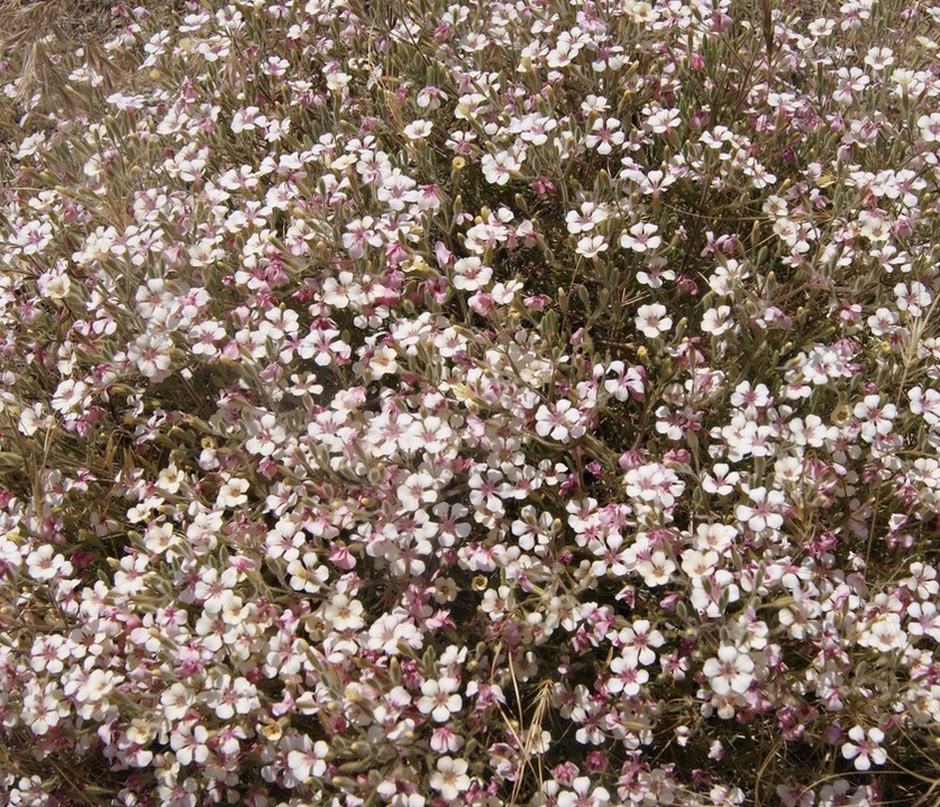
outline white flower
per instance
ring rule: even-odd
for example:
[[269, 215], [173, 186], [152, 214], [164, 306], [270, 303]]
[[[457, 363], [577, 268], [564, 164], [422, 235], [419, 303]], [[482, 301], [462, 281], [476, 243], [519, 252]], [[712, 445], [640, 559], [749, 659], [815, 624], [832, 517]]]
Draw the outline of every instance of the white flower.
[[446, 722], [452, 713], [459, 711], [462, 706], [462, 699], [458, 693], [459, 683], [456, 678], [444, 677], [439, 680], [427, 680], [421, 686], [422, 696], [417, 703], [419, 711], [423, 714], [431, 714], [433, 720], [437, 722]]
[[667, 309], [661, 304], [656, 303], [641, 306], [638, 310], [635, 320], [636, 328], [646, 336], [650, 338], [657, 338], [672, 327], [673, 321], [667, 314]]
[[589, 232], [599, 223], [605, 220], [609, 217], [607, 212], [601, 207], [592, 202], [583, 202], [580, 207], [580, 213], [575, 210], [569, 211], [566, 216], [566, 224], [568, 232], [572, 234], [576, 234]]
[[649, 681], [649, 673], [645, 670], [637, 667], [637, 660], [633, 657], [618, 656], [611, 661], [610, 668], [612, 675], [605, 686], [610, 693], [623, 693], [623, 697], [633, 697], [639, 694], [642, 685]]
[[379, 345], [373, 352], [369, 359], [369, 370], [373, 378], [378, 379], [385, 375], [389, 375], [397, 373], [399, 369], [397, 362], [397, 354], [393, 347], [386, 345]]
[[337, 631], [354, 630], [360, 630], [365, 625], [362, 615], [365, 609], [359, 600], [350, 600], [346, 594], [337, 594], [324, 609], [324, 619], [331, 624], [332, 628]]
[[163, 714], [166, 720], [176, 723], [183, 719], [195, 701], [195, 693], [183, 684], [175, 681], [168, 689], [164, 690], [160, 697], [160, 702], [163, 707]]
[[877, 210], [872, 211], [861, 211], [859, 215], [858, 224], [859, 233], [875, 243], [889, 240], [891, 229], [890, 223], [883, 211]]
[[491, 279], [493, 272], [492, 268], [483, 265], [481, 259], [477, 257], [468, 257], [457, 260], [454, 264], [454, 274], [453, 283], [456, 288], [465, 291], [475, 291], [487, 285]]
[[18, 423], [18, 428], [21, 433], [28, 437], [32, 437], [39, 428], [48, 428], [51, 420], [48, 416], [44, 414], [44, 408], [41, 403], [37, 403], [28, 408], [24, 408], [20, 415]]
[[508, 151], [501, 151], [494, 155], [486, 154], [481, 158], [481, 166], [486, 180], [492, 184], [505, 185], [520, 170], [524, 156], [524, 152], [515, 149]]
[[406, 205], [416, 202], [421, 194], [415, 189], [417, 182], [412, 178], [403, 174], [399, 168], [394, 168], [390, 174], [384, 178], [382, 185], [376, 192], [377, 199], [387, 204], [390, 209], [397, 211], [403, 211]]
[[437, 770], [431, 775], [430, 782], [431, 787], [439, 792], [444, 800], [452, 802], [459, 798], [459, 794], [468, 790], [470, 786], [470, 778], [466, 773], [469, 767], [467, 762], [462, 759], [455, 759], [449, 756], [444, 756], [438, 759], [436, 766]]
[[718, 553], [713, 550], [709, 550], [704, 552], [696, 549], [687, 549], [682, 552], [682, 569], [690, 578], [699, 579], [710, 575], [715, 566], [718, 564]]
[[736, 647], [731, 645], [723, 645], [719, 647], [717, 657], [708, 658], [703, 667], [703, 673], [708, 678], [710, 686], [716, 694], [722, 695], [732, 692], [743, 693], [747, 691], [753, 679], [754, 663], [747, 654], [740, 653]]
[[97, 704], [104, 699], [113, 690], [115, 682], [115, 675], [110, 671], [95, 668], [75, 693], [75, 699], [81, 703]]
[[624, 141], [625, 137], [620, 128], [621, 122], [615, 118], [598, 118], [593, 124], [590, 132], [585, 138], [585, 146], [590, 149], [596, 148], [600, 155], [609, 155], [615, 146], [620, 146]]
[[330, 92], [339, 92], [348, 85], [351, 80], [351, 76], [341, 71], [327, 73], [326, 79], [327, 87]]
[[575, 778], [571, 785], [573, 792], [566, 790], [559, 793], [557, 799], [557, 807], [607, 807], [610, 803], [610, 794], [604, 787], [596, 787], [592, 789], [590, 779], [585, 776]]
[[270, 412], [261, 417], [260, 421], [249, 422], [248, 431], [252, 436], [245, 442], [245, 447], [248, 452], [255, 455], [268, 456], [272, 455], [280, 444], [284, 442], [287, 436], [284, 428], [276, 424], [276, 416]]
[[747, 494], [755, 506], [743, 505], [736, 505], [735, 514], [739, 521], [746, 522], [749, 528], [755, 532], [760, 532], [768, 528], [778, 530], [783, 526], [784, 520], [783, 515], [779, 512], [785, 505], [785, 497], [781, 492], [772, 490], [768, 491], [766, 487], [759, 487], [748, 490]]
[[901, 628], [901, 620], [899, 615], [895, 613], [888, 613], [880, 616], [862, 633], [858, 641], [860, 645], [872, 648], [882, 653], [888, 653], [893, 650], [904, 649], [908, 643], [907, 635]]
[[90, 404], [89, 387], [84, 382], [65, 379], [59, 383], [51, 401], [52, 409], [63, 414], [73, 411], [86, 408]]
[[217, 495], [217, 504], [221, 507], [229, 507], [234, 508], [246, 503], [248, 498], [246, 493], [249, 487], [249, 481], [239, 478], [231, 478], [224, 483], [220, 488]]
[[60, 721], [69, 715], [70, 709], [68, 702], [62, 698], [62, 692], [57, 686], [49, 684], [40, 691], [28, 693], [23, 699], [22, 716], [32, 732], [38, 736], [45, 735], [50, 729], [58, 725]]
[[876, 435], [888, 436], [893, 430], [893, 420], [897, 414], [896, 406], [890, 403], [882, 404], [880, 396], [872, 394], [865, 396], [862, 402], [857, 403], [853, 409], [854, 416], [859, 420], [861, 427], [861, 434], [864, 439], [870, 442], [874, 441]]
[[140, 336], [128, 346], [127, 353], [128, 359], [136, 363], [141, 374], [150, 379], [154, 379], [165, 374], [171, 364], [171, 351], [173, 344], [169, 337], [163, 334], [153, 334], [147, 333]]
[[647, 222], [639, 222], [630, 227], [629, 232], [623, 232], [620, 239], [621, 248], [629, 249], [639, 253], [657, 249], [662, 243], [662, 238], [657, 235], [658, 225]]
[[654, 648], [660, 648], [665, 642], [665, 638], [659, 630], [653, 629], [649, 620], [641, 619], [633, 622], [633, 624], [620, 630], [617, 637], [622, 647], [622, 653], [624, 657], [645, 666], [653, 665], [657, 658]]
[[646, 121], [646, 127], [652, 132], [658, 134], [663, 134], [676, 127], [681, 123], [681, 114], [679, 109], [668, 108], [656, 110], [650, 114]]
[[897, 300], [898, 309], [905, 312], [914, 317], [921, 317], [932, 302], [932, 296], [928, 288], [922, 282], [914, 281], [909, 286], [905, 283], [897, 284], [894, 289]]
[[921, 132], [921, 136], [925, 143], [931, 143], [940, 142], [940, 113], [933, 113], [930, 115], [923, 115], [917, 120], [917, 124]]
[[842, 754], [845, 759], [850, 760], [854, 759], [854, 767], [860, 771], [870, 770], [871, 764], [882, 765], [887, 761], [887, 752], [879, 746], [883, 741], [885, 736], [883, 731], [878, 728], [868, 729], [867, 736], [865, 731], [861, 726], [855, 725], [848, 733], [849, 738], [855, 742], [845, 742], [842, 747]]
[[66, 560], [61, 553], [56, 553], [54, 547], [49, 544], [42, 544], [31, 552], [26, 559], [28, 574], [32, 579], [42, 581], [51, 580], [57, 576], [66, 577], [70, 576], [73, 570], [72, 563]]
[[414, 512], [426, 504], [435, 502], [439, 496], [435, 486], [435, 480], [429, 472], [423, 470], [419, 472], [410, 474], [397, 490], [397, 495], [404, 509], [410, 512]]
[[71, 287], [71, 279], [64, 273], [56, 274], [49, 272], [45, 272], [38, 280], [41, 296], [47, 299], [60, 300], [67, 296]]
[[175, 751], [177, 760], [182, 766], [187, 766], [193, 763], [202, 764], [208, 759], [209, 751], [207, 744], [209, 740], [208, 730], [202, 725], [189, 726], [184, 724], [175, 728], [170, 736], [170, 746]]
[[608, 249], [608, 245], [604, 236], [600, 235], [589, 236], [579, 239], [576, 249], [577, 254], [587, 258], [594, 258], [600, 253]]
[[[720, 524], [700, 524], [697, 528], [694, 544], [695, 549], [705, 552], [712, 550], [720, 554], [725, 553], [732, 545], [737, 535], [735, 526]], [[715, 465], [715, 472], [720, 474], [719, 468], [723, 467], [726, 474], [728, 466], [721, 466]], [[739, 476], [735, 471], [734, 476]]]
[[410, 140], [417, 140], [426, 138], [431, 134], [434, 124], [430, 121], [422, 119], [418, 119], [407, 125], [404, 129], [405, 136]]
[[499, 586], [498, 590], [491, 589], [487, 589], [485, 593], [480, 608], [494, 620], [499, 620], [508, 612], [512, 611], [516, 605], [515, 599], [512, 595], [511, 590], [508, 586]]
[[616, 377], [604, 381], [604, 389], [613, 395], [619, 401], [626, 401], [631, 395], [638, 400], [642, 400], [644, 393], [644, 377], [636, 367], [626, 368], [623, 362], [615, 359], [610, 365], [607, 372], [614, 373]]
[[554, 440], [561, 442], [567, 442], [571, 439], [577, 439], [585, 434], [586, 430], [582, 422], [582, 416], [579, 410], [573, 406], [570, 401], [563, 399], [552, 405], [541, 405], [536, 414], [536, 432], [542, 437], [550, 436]]
[[673, 471], [658, 463], [650, 463], [629, 470], [625, 476], [626, 495], [632, 499], [639, 499], [645, 502], [655, 503], [664, 508], [672, 507], [677, 497], [682, 495], [686, 485], [681, 482]]
[[649, 559], [637, 563], [636, 571], [642, 575], [646, 586], [653, 587], [667, 584], [676, 568], [676, 564], [661, 551], [657, 550], [650, 555]]
[[873, 70], [878, 72], [895, 63], [893, 51], [888, 47], [871, 47], [868, 51], [864, 61]]
[[325, 760], [329, 752], [329, 745], [321, 739], [312, 744], [308, 736], [304, 735], [301, 747], [291, 750], [287, 756], [287, 762], [291, 772], [296, 779], [303, 782], [312, 777], [321, 777], [326, 771], [326, 764]]
[[725, 305], [720, 305], [716, 308], [709, 308], [703, 316], [701, 327], [702, 331], [713, 336], [719, 336], [728, 330], [732, 325], [730, 318], [731, 310], [729, 306]]

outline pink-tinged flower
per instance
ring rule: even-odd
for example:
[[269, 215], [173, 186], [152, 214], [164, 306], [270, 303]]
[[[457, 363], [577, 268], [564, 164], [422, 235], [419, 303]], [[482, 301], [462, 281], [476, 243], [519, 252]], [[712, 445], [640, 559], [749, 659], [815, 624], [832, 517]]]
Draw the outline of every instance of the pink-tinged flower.
[[465, 745], [465, 741], [463, 737], [455, 733], [449, 728], [445, 726], [441, 726], [434, 729], [431, 736], [430, 745], [433, 750], [438, 753], [453, 752], [457, 751]]
[[247, 431], [252, 435], [246, 442], [245, 447], [248, 452], [255, 455], [268, 456], [274, 454], [280, 444], [286, 440], [287, 435], [283, 427], [277, 424], [276, 416], [271, 413], [267, 413], [258, 420], [254, 420], [249, 423]]
[[63, 693], [55, 684], [48, 684], [41, 690], [28, 693], [23, 699], [22, 715], [33, 734], [43, 736], [68, 716], [71, 710], [68, 702], [62, 697]]
[[[922, 599], [934, 598], [940, 591], [940, 583], [937, 571], [933, 566], [927, 565], [920, 561], [915, 561], [910, 566], [911, 577], [903, 581], [904, 586], [913, 592]], [[906, 519], [896, 526], [892, 523], [892, 529], [900, 529]], [[903, 515], [896, 518], [904, 519]]]
[[740, 474], [735, 471], [730, 471], [729, 465], [722, 463], [718, 463], [713, 468], [713, 475], [706, 475], [703, 480], [702, 487], [706, 492], [722, 496], [729, 495], [740, 480]]
[[190, 349], [193, 354], [198, 356], [215, 357], [219, 356], [220, 351], [216, 344], [227, 336], [225, 329], [215, 320], [207, 320], [194, 325], [190, 330], [188, 335], [192, 343]]
[[499, 586], [498, 590], [491, 589], [487, 589], [484, 595], [480, 608], [493, 620], [499, 620], [516, 607], [516, 601], [512, 594], [511, 589], [507, 586]]
[[403, 211], [406, 205], [417, 201], [420, 195], [416, 189], [417, 183], [413, 178], [403, 174], [399, 168], [394, 168], [390, 174], [384, 178], [381, 185], [376, 192], [376, 196], [379, 201], [383, 202], [391, 209], [395, 211]]
[[907, 612], [910, 618], [908, 629], [909, 633], [913, 636], [927, 635], [936, 641], [940, 641], [940, 614], [936, 605], [931, 602], [919, 603], [915, 602], [908, 605]]
[[819, 795], [819, 807], [841, 807], [850, 803], [849, 791], [851, 787], [850, 782], [845, 779], [837, 779], [834, 783], [825, 784], [820, 790]]
[[68, 296], [71, 286], [71, 281], [67, 274], [63, 272], [57, 273], [49, 271], [42, 274], [37, 281], [41, 296], [47, 299], [60, 300]]
[[723, 645], [719, 647], [717, 657], [708, 658], [703, 666], [703, 671], [713, 691], [720, 696], [732, 692], [743, 693], [747, 691], [753, 679], [754, 661], [745, 653], [741, 653], [734, 645]]
[[909, 407], [912, 414], [921, 415], [928, 424], [934, 426], [940, 423], [940, 392], [934, 389], [918, 386], [909, 390], [907, 394], [910, 402]]
[[245, 131], [251, 131], [257, 127], [266, 125], [266, 118], [260, 114], [259, 108], [254, 106], [250, 106], [245, 108], [237, 110], [232, 120], [231, 125], [232, 132], [237, 135]]
[[886, 212], [877, 209], [869, 211], [867, 210], [860, 212], [858, 220], [858, 233], [875, 243], [887, 241], [890, 238], [891, 228]]
[[702, 331], [713, 336], [720, 336], [732, 327], [731, 314], [731, 310], [729, 306], [725, 305], [720, 305], [717, 307], [709, 308], [703, 316], [701, 327]]
[[449, 756], [443, 756], [437, 760], [436, 771], [431, 775], [430, 785], [433, 789], [438, 791], [443, 799], [452, 802], [458, 799], [460, 794], [468, 790], [471, 782], [467, 772], [469, 766], [466, 760], [460, 759], [455, 759]]
[[425, 119], [417, 119], [406, 126], [403, 131], [406, 137], [412, 141], [425, 139], [430, 136], [433, 129], [433, 122]]
[[63, 414], [83, 410], [89, 406], [91, 398], [88, 394], [90, 391], [88, 385], [81, 381], [75, 381], [71, 379], [65, 379], [58, 385], [51, 402], [52, 409]]
[[888, 756], [886, 751], [880, 746], [885, 737], [884, 732], [876, 727], [869, 729], [867, 734], [861, 726], [857, 725], [848, 731], [848, 735], [852, 742], [847, 742], [842, 745], [842, 754], [845, 759], [854, 761], [854, 767], [860, 771], [870, 770], [871, 764], [882, 765], [887, 761]]
[[26, 561], [29, 576], [35, 580], [46, 581], [59, 577], [69, 577], [73, 571], [73, 565], [61, 553], [57, 553], [51, 544], [42, 544], [27, 555]]

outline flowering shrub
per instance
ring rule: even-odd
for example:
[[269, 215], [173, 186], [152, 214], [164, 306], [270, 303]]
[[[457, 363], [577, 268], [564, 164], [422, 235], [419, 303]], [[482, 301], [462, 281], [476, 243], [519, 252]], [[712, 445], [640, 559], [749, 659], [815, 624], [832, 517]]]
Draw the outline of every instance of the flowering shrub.
[[56, 57], [74, 112], [61, 114], [7, 60], [3, 104], [23, 129], [7, 132], [0, 189], [0, 790], [9, 805], [533, 805], [850, 805], [931, 802], [940, 758], [940, 579], [940, 385], [938, 158], [940, 154], [940, 7], [889, 0], [851, 0], [817, 18], [792, 7], [707, 0], [449, 3], [427, 0], [192, 3], [168, 30], [120, 5], [124, 29], [104, 47], [124, 80], [111, 87], [80, 52]]

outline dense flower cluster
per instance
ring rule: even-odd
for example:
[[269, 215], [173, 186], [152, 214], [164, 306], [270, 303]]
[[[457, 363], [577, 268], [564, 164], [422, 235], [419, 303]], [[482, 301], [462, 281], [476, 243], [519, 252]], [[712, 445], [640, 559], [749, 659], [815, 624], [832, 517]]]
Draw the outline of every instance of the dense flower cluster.
[[79, 54], [66, 80], [81, 103], [73, 116], [47, 115], [7, 62], [3, 105], [19, 112], [25, 132], [6, 148], [0, 198], [0, 792], [10, 805], [338, 805], [574, 807], [769, 804], [805, 807], [913, 802], [933, 789], [940, 736], [940, 318], [934, 313], [940, 286], [940, 6], [852, 0], [822, 16], [725, 0], [492, 0], [482, 3], [258, 0], [192, 4], [167, 31], [151, 25], [146, 10], [116, 7], [125, 27], [105, 48], [130, 79], [114, 88]]

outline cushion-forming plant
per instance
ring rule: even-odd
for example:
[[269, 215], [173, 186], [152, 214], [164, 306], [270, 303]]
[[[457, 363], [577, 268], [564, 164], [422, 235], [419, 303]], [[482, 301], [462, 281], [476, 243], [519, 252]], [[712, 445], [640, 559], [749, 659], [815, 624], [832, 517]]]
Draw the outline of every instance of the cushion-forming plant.
[[0, 196], [0, 793], [9, 805], [514, 805], [816, 805], [933, 804], [940, 761], [938, 520], [940, 215], [940, 6], [894, 0], [809, 4], [663, 0], [205, 2], [168, 19], [119, 4], [117, 34], [97, 51], [11, 47], [2, 63]]

